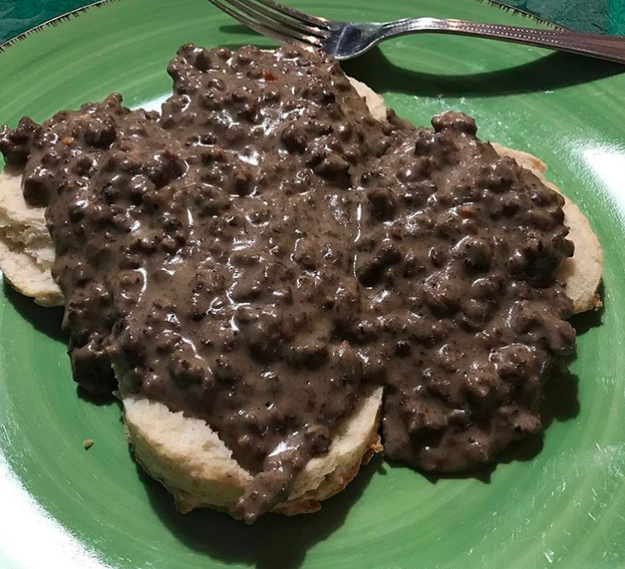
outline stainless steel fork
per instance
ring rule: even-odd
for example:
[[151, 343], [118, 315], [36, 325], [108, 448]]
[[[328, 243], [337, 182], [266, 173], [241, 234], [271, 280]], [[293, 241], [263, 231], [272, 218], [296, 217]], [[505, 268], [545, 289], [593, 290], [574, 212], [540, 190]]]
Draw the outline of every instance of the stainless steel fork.
[[270, 0], [208, 0], [213, 4], [251, 29], [281, 42], [303, 44], [324, 50], [339, 60], [350, 59], [362, 54], [383, 40], [411, 33], [425, 32], [455, 34], [485, 38], [553, 49], [621, 63], [625, 63], [625, 37], [582, 34], [565, 31], [499, 25], [450, 19], [441, 19], [424, 17], [413, 19], [408, 18], [390, 22], [353, 22], [337, 21], [307, 14]]

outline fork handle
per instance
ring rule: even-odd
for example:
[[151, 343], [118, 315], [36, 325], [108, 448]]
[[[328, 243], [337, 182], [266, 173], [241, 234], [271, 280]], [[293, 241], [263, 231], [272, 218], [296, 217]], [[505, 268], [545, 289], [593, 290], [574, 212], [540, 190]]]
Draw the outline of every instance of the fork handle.
[[566, 31], [559, 31], [481, 23], [452, 19], [417, 18], [415, 19], [404, 19], [384, 24], [381, 31], [384, 39], [415, 32], [430, 32], [455, 34], [492, 39], [546, 48], [594, 57], [620, 63], [625, 63], [625, 37], [582, 34]]

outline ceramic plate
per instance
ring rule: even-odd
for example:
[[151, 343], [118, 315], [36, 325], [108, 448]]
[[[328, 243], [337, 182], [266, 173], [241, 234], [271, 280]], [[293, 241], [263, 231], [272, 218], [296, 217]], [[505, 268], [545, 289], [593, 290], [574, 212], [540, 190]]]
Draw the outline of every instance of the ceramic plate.
[[[459, 37], [424, 35], [402, 37], [345, 66], [348, 72], [385, 94], [388, 104], [417, 124], [427, 124], [431, 115], [453, 107], [476, 117], [481, 136], [536, 155], [548, 162], [550, 178], [588, 215], [605, 251], [604, 312], [577, 318], [578, 350], [568, 376], [547, 386], [545, 409], [546, 433], [511, 450], [497, 467], [477, 477], [430, 479], [409, 469], [374, 460], [343, 493], [327, 502], [319, 514], [289, 519], [269, 515], [250, 528], [209, 510], [181, 516], [164, 490], [141, 473], [130, 457], [116, 403], [95, 404], [80, 398], [72, 379], [61, 328], [61, 310], [40, 308], [3, 285], [0, 291], [0, 565], [1, 569], [82, 568], [172, 569], [256, 567], [260, 569], [446, 569], [616, 568], [625, 566], [625, 339], [625, 254], [623, 243], [625, 208], [624, 67], [525, 47]], [[106, 3], [26, 35], [0, 52], [0, 122], [14, 124], [25, 113], [40, 121], [61, 108], [73, 108], [118, 90], [132, 107], [153, 102], [171, 89], [165, 67], [181, 43], [194, 42], [208, 47], [271, 43], [246, 31], [203, 0], [125, 0]], [[341, 0], [292, 0], [293, 6], [338, 19], [383, 20], [422, 15], [461, 18], [521, 25], [535, 25], [530, 19], [472, 0]], [[89, 451], [82, 448], [85, 438], [96, 442]]]

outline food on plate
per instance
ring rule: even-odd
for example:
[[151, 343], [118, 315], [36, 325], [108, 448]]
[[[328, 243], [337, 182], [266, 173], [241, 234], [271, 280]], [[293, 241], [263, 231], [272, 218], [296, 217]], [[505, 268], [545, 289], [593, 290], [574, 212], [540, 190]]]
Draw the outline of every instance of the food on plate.
[[383, 101], [363, 85], [349, 80], [330, 56], [289, 45], [269, 52], [250, 46], [234, 51], [185, 45], [168, 67], [175, 89], [159, 114], [124, 108], [120, 95], [57, 114], [41, 126], [26, 118], [0, 134], [0, 147], [7, 163], [0, 189], [7, 198], [0, 208], [0, 265], [14, 287], [45, 305], [64, 304], [74, 379], [93, 393], [117, 392], [122, 400], [127, 434], [140, 464], [173, 493], [180, 511], [212, 506], [252, 522], [264, 512], [298, 513], [318, 510], [319, 502], [344, 488], [372, 453], [380, 451], [379, 425], [386, 455], [427, 471], [458, 473], [490, 462], [513, 441], [540, 431], [541, 382], [552, 364], [572, 354], [576, 332], [566, 320], [573, 313], [599, 306], [597, 290], [601, 276], [601, 249], [585, 217], [543, 179], [544, 165], [533, 157], [479, 141], [474, 119], [454, 111], [435, 116], [432, 129], [414, 127], [384, 108]]

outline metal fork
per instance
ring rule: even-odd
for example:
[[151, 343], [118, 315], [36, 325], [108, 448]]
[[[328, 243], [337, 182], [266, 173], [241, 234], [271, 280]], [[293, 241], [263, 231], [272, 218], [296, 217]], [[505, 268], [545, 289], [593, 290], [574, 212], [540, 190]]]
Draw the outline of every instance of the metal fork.
[[270, 0], [208, 0], [213, 4], [246, 26], [264, 35], [284, 43], [298, 43], [322, 49], [340, 61], [359, 56], [383, 40], [411, 33], [426, 32], [454, 34], [485, 38], [553, 49], [625, 64], [625, 37], [575, 33], [563, 30], [549, 30], [446, 19], [424, 17], [413, 19], [407, 18], [390, 22], [351, 22], [337, 21], [307, 14]]

